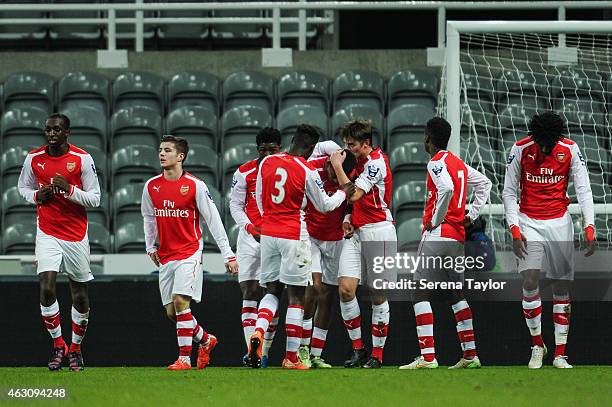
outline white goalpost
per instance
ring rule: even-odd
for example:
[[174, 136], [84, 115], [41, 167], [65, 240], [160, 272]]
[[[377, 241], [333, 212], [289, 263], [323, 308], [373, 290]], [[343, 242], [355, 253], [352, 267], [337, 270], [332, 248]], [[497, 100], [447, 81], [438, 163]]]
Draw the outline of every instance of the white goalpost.
[[[507, 241], [501, 196], [504, 180], [506, 156], [514, 142], [526, 137], [528, 120], [536, 113], [551, 110], [561, 115], [567, 123], [569, 138], [577, 143], [588, 165], [595, 205], [597, 240], [612, 240], [612, 193], [610, 186], [612, 175], [612, 55], [612, 21], [447, 21], [446, 54], [439, 105], [440, 112], [451, 123], [452, 131], [449, 149], [460, 156], [467, 163], [485, 173], [493, 182], [491, 198], [482, 215], [488, 218], [494, 240], [500, 242]], [[575, 222], [576, 238], [581, 238], [581, 214], [570, 179], [569, 195], [571, 199], [570, 210]]]

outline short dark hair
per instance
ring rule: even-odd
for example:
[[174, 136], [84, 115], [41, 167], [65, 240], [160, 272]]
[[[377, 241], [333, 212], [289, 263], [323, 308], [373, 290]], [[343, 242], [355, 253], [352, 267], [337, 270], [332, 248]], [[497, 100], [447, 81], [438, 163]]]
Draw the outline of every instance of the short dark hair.
[[528, 125], [530, 135], [537, 144], [542, 145], [554, 146], [557, 142], [567, 131], [566, 125], [563, 119], [557, 114], [550, 111], [548, 111], [541, 114], [535, 114], [531, 119]]
[[182, 162], [184, 164], [187, 158], [189, 150], [189, 146], [187, 140], [181, 137], [177, 137], [172, 135], [165, 135], [161, 137], [161, 142], [169, 142], [173, 143], [178, 153], [184, 153], [184, 158]]
[[62, 120], [64, 125], [65, 129], [70, 129], [70, 120], [66, 115], [59, 113], [55, 112], [48, 116], [46, 120], [53, 119], [58, 119]]
[[342, 166], [344, 171], [347, 176], [351, 176], [350, 175], [356, 167], [357, 165], [357, 161], [355, 155], [349, 150], [344, 148], [344, 152], [346, 156]]
[[309, 147], [313, 146], [318, 142], [321, 137], [321, 130], [314, 126], [306, 124], [300, 124], [297, 128], [295, 134], [293, 142], [296, 146], [303, 147]]
[[451, 125], [444, 118], [440, 117], [432, 117], [426, 124], [425, 130], [425, 134], [429, 137], [434, 146], [441, 149], [446, 149], [451, 135]]
[[343, 140], [350, 138], [362, 143], [366, 140], [369, 140], [371, 146], [372, 144], [373, 128], [371, 122], [367, 120], [361, 119], [354, 119], [347, 122], [341, 127], [340, 132], [340, 138]]
[[256, 137], [256, 141], [257, 147], [264, 143], [277, 143], [280, 147], [281, 143], [281, 135], [279, 130], [271, 127], [266, 127], [261, 129], [258, 133]]

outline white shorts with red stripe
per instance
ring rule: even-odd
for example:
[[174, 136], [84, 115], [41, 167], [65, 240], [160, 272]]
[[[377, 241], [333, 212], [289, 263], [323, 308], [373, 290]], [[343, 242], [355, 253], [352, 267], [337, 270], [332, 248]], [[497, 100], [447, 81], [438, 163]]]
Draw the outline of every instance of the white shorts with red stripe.
[[526, 270], [540, 270], [546, 273], [546, 278], [562, 280], [574, 280], [574, 264], [573, 223], [568, 211], [560, 218], [545, 220], [538, 220], [530, 218], [526, 215], [519, 212], [519, 223], [520, 229], [527, 241], [527, 254], [524, 259], [518, 259], [518, 271], [522, 272]]
[[340, 255], [343, 244], [343, 240], [333, 241], [326, 241], [315, 239], [311, 237], [312, 263], [312, 273], [322, 273], [322, 282], [331, 285], [338, 285], [338, 274], [340, 259]]
[[238, 236], [237, 243], [236, 258], [238, 265], [238, 281], [240, 282], [252, 280], [259, 280], [261, 271], [261, 252], [260, 243], [256, 241], [254, 237], [241, 227]]
[[164, 306], [171, 303], [173, 294], [178, 294], [188, 296], [197, 302], [201, 301], [203, 278], [202, 251], [198, 250], [190, 257], [186, 259], [169, 261], [159, 267], [159, 285], [162, 303]]
[[44, 233], [41, 229], [37, 229], [35, 249], [35, 255], [38, 274], [48, 271], [54, 271], [56, 272], [65, 271], [70, 280], [77, 282], [87, 282], [93, 280], [93, 275], [90, 268], [90, 248], [87, 233], [82, 241], [75, 242], [62, 240]]
[[265, 284], [276, 281], [289, 285], [300, 286], [306, 286], [312, 284], [312, 261], [311, 244], [310, 240], [293, 240], [267, 236], [261, 236], [261, 273], [260, 284]]

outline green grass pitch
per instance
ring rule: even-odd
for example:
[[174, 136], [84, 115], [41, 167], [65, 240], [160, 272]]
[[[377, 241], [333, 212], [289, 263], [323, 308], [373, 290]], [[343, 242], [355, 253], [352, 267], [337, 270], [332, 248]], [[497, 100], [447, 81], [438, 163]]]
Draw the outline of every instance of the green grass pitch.
[[211, 367], [203, 371], [171, 372], [162, 368], [89, 368], [79, 373], [67, 371], [50, 372], [45, 368], [0, 368], [0, 387], [4, 393], [10, 388], [66, 388], [69, 397], [62, 400], [9, 400], [4, 394], [0, 398], [0, 405], [29, 406], [160, 406], [169, 407], [192, 406], [296, 406], [414, 406], [426, 405], [447, 406], [486, 406], [504, 405], [556, 406], [577, 405], [586, 406], [612, 404], [612, 366], [578, 366], [571, 370], [558, 370], [548, 367], [536, 371], [516, 366], [511, 367], [484, 367], [479, 370], [450, 371], [443, 367], [429, 371], [401, 371], [394, 367], [386, 367], [380, 370], [334, 368], [329, 370], [285, 371], [278, 368], [259, 369]]

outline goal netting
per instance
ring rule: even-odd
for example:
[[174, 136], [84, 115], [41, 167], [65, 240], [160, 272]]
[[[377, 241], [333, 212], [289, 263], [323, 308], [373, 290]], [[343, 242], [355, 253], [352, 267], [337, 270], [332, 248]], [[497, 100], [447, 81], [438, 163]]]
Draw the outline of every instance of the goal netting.
[[[485, 173], [493, 183], [490, 202], [483, 214], [487, 220], [490, 234], [497, 243], [509, 243], [509, 237], [503, 214], [501, 195], [504, 181], [506, 157], [513, 143], [527, 136], [527, 124], [534, 113], [551, 110], [562, 116], [567, 124], [569, 138], [577, 143], [587, 162], [596, 210], [597, 237], [602, 243], [611, 240], [612, 206], [612, 195], [609, 184], [612, 170], [611, 147], [612, 96], [612, 34], [565, 34], [560, 38], [559, 34], [513, 33], [460, 33], [460, 156], [469, 164]], [[582, 219], [571, 180], [569, 192], [572, 204], [570, 208], [574, 221], [576, 239], [582, 239]], [[440, 113], [446, 114], [448, 82], [443, 80], [440, 102]]]

